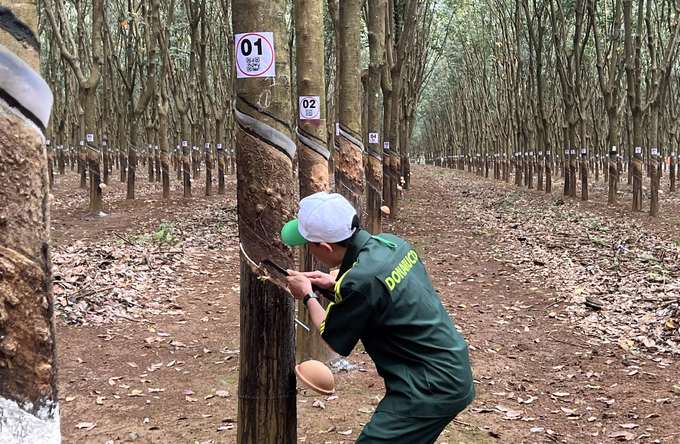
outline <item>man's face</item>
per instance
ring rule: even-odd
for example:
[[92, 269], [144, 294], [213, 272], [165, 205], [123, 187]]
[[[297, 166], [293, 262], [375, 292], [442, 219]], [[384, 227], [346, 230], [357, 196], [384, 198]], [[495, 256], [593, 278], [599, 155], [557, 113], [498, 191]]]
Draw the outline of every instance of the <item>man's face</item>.
[[331, 244], [323, 242], [317, 243], [313, 242], [309, 242], [309, 247], [310, 251], [314, 256], [318, 260], [328, 267], [333, 268], [340, 266], [342, 262], [342, 258], [336, 258], [337, 254], [335, 254], [334, 250]]

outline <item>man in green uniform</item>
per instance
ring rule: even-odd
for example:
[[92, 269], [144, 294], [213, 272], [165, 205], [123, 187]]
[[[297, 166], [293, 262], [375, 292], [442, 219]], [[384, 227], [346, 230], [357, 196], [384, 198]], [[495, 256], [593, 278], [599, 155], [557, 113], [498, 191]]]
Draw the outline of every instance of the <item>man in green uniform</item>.
[[[472, 402], [475, 395], [467, 347], [441, 302], [416, 251], [401, 238], [388, 234], [373, 236], [359, 227], [356, 211], [342, 195], [320, 192], [304, 198], [300, 203], [299, 218], [288, 223], [282, 228], [282, 239], [289, 245], [308, 243], [313, 255], [330, 268], [340, 267], [337, 280], [332, 275], [316, 271], [300, 273], [290, 269], [288, 280], [290, 291], [295, 298], [303, 301], [323, 339], [340, 355], [348, 356], [360, 339], [385, 381], [386, 394], [356, 442], [360, 444], [388, 443], [421, 444], [434, 443], [442, 431], [456, 415]], [[324, 310], [312, 288], [312, 284], [335, 291], [335, 300]]]

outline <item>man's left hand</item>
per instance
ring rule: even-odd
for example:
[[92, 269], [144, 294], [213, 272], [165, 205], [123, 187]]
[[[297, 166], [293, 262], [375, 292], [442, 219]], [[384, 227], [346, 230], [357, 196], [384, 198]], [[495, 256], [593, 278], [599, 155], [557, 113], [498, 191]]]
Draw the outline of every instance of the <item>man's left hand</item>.
[[286, 277], [289, 286], [289, 290], [296, 300], [302, 300], [306, 294], [312, 293], [312, 285], [310, 280], [303, 274], [295, 270], [289, 269], [288, 272], [289, 276]]

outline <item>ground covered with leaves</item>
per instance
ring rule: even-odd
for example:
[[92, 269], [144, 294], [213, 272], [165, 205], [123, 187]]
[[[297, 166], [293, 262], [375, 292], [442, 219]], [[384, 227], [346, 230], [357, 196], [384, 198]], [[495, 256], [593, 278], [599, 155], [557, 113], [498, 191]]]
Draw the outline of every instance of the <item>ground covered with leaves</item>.
[[[589, 203], [563, 197], [558, 179], [551, 194], [485, 179], [466, 172], [413, 165], [411, 187], [405, 192], [396, 221], [385, 221], [384, 229], [406, 238], [418, 250], [445, 305], [469, 345], [478, 397], [443, 433], [438, 443], [604, 443], [622, 441], [657, 443], [680, 443], [680, 379], [677, 361], [680, 350], [680, 198], [668, 192], [661, 197], [661, 218], [630, 212], [630, 188], [622, 182], [619, 205], [606, 206], [606, 184], [592, 183]], [[205, 197], [197, 179], [193, 199], [183, 199], [179, 187], [173, 188], [171, 201], [160, 200], [160, 184], [139, 181], [136, 201], [126, 201], [124, 185], [112, 180], [104, 195], [107, 218], [86, 216], [87, 190], [79, 189], [77, 176], [57, 177], [51, 211], [60, 396], [64, 443], [236, 443], [237, 395], [239, 352], [239, 258], [234, 176], [228, 177], [226, 195]], [[298, 397], [298, 441], [310, 443], [353, 443], [384, 393], [383, 382], [360, 345], [344, 363], [335, 367], [336, 395], [318, 396], [301, 385]]]

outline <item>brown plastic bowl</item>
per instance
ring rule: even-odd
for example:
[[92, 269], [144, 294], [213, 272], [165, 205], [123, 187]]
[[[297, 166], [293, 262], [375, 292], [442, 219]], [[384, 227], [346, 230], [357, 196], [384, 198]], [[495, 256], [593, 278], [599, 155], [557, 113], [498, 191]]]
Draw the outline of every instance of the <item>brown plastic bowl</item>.
[[300, 381], [313, 390], [321, 394], [329, 395], [334, 393], [334, 378], [332, 372], [326, 365], [319, 361], [313, 360], [309, 360], [301, 363], [295, 367], [295, 372]]

